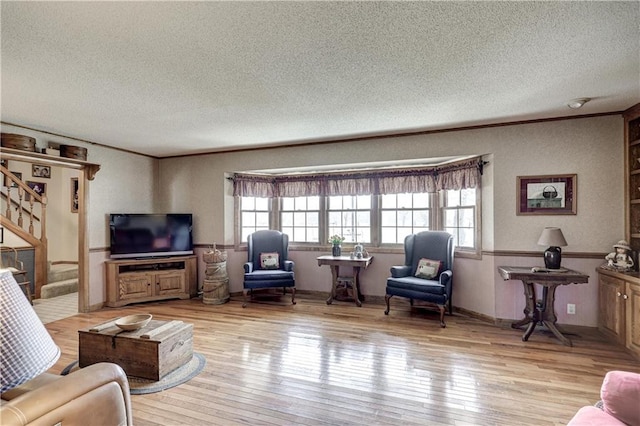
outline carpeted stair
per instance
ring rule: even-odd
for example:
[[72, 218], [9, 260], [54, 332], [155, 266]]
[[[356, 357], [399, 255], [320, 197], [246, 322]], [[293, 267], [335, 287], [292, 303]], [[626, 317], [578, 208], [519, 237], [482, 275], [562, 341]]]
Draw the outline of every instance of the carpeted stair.
[[78, 269], [77, 265], [66, 264], [52, 265], [50, 263], [48, 270], [48, 283], [41, 288], [41, 298], [46, 299], [76, 292], [78, 291]]

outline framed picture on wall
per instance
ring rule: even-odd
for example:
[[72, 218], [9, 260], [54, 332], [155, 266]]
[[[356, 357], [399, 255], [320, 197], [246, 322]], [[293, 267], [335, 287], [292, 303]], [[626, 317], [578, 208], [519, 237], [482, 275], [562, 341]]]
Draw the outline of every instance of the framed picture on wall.
[[32, 176], [35, 177], [46, 178], [50, 178], [51, 176], [51, 167], [49, 166], [44, 165], [32, 164]]
[[[37, 194], [41, 196], [47, 195], [46, 194], [46, 183], [40, 182], [30, 181], [26, 181], [27, 186]], [[26, 202], [30, 200], [30, 195], [26, 194], [25, 198]]]
[[573, 215], [577, 214], [577, 174], [561, 175], [521, 176], [517, 177], [517, 215]]
[[71, 212], [73, 213], [77, 213], [78, 211], [78, 178], [71, 178], [71, 192], [70, 190], [71, 198]]

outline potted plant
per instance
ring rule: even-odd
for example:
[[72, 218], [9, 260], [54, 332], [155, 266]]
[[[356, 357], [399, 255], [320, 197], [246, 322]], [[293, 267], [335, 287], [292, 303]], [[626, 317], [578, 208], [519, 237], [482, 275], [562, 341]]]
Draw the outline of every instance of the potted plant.
[[341, 254], [341, 244], [345, 239], [345, 238], [339, 235], [335, 234], [330, 237], [329, 236], [329, 241], [332, 245], [332, 255], [335, 256], [340, 256]]

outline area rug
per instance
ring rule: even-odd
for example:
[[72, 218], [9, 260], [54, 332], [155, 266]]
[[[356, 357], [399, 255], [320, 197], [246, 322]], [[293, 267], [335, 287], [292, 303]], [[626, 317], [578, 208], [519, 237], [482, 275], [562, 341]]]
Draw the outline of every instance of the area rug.
[[[177, 386], [186, 382], [198, 375], [202, 370], [206, 364], [206, 358], [201, 354], [194, 352], [191, 361], [173, 371], [158, 381], [128, 376], [130, 390], [130, 394], [135, 395], [159, 392]], [[61, 375], [66, 375], [78, 369], [78, 361], [74, 361], [62, 370]]]

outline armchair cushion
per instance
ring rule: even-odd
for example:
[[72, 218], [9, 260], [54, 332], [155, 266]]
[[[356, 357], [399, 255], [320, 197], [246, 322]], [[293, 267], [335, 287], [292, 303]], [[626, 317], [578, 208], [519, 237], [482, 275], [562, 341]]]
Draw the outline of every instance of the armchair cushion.
[[421, 258], [418, 263], [415, 274], [416, 277], [430, 280], [436, 277], [440, 273], [441, 262], [437, 260], [433, 260], [425, 258]]
[[261, 269], [279, 269], [280, 265], [279, 258], [279, 254], [276, 252], [269, 252], [267, 253], [260, 253], [260, 263]]

